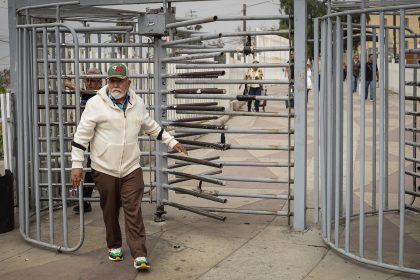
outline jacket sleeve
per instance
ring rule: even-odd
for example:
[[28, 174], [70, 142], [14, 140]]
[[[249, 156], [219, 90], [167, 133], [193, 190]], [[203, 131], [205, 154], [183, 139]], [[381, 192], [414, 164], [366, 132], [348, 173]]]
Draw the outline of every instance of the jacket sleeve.
[[171, 148], [173, 148], [178, 142], [175, 138], [163, 129], [156, 121], [151, 118], [147, 111], [144, 103], [143, 100], [139, 100], [142, 107], [142, 111], [144, 112], [142, 122], [142, 128], [144, 131], [155, 139], [159, 140], [163, 143], [167, 145]]
[[94, 130], [96, 126], [96, 121], [94, 117], [95, 116], [94, 112], [95, 112], [91, 100], [89, 100], [86, 105], [84, 112], [82, 114], [80, 122], [78, 126], [72, 142], [71, 158], [72, 164], [72, 168], [83, 168], [84, 156], [84, 152], [87, 148], [94, 135]]

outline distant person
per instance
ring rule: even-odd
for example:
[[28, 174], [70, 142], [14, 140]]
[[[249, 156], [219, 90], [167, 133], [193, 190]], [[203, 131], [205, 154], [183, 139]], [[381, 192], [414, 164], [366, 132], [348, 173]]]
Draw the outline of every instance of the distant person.
[[[368, 91], [370, 88], [370, 99], [371, 101], [375, 100], [375, 95], [376, 85], [374, 81], [373, 72], [373, 54], [369, 54], [368, 58], [368, 62], [366, 64], [366, 76], [365, 95], [365, 99], [369, 98], [368, 97]], [[378, 68], [376, 64], [376, 81], [378, 81]]]
[[311, 64], [307, 63], [307, 101], [308, 103], [309, 95], [310, 90], [312, 90], [312, 73]]
[[353, 58], [353, 64], [351, 81], [352, 83], [352, 91], [353, 93], [357, 91], [357, 84], [359, 80], [360, 76], [360, 69], [361, 65], [360, 64], [359, 55], [357, 54], [355, 54]]
[[[248, 70], [245, 75], [244, 80], [262, 80], [263, 78], [263, 70], [259, 69], [257, 64], [260, 62], [256, 61], [256, 60], [252, 63], [256, 65]], [[261, 85], [263, 84], [248, 84], [249, 86], [249, 90], [248, 95], [261, 96], [263, 86]], [[254, 107], [256, 112], [259, 112], [260, 102], [260, 100], [254, 100]], [[252, 100], [249, 100], [247, 104], [248, 110], [249, 113], [251, 110], [252, 104]], [[240, 85], [239, 88], [240, 90], [242, 85]]]
[[289, 104], [291, 108], [294, 108], [294, 99], [293, 95], [294, 89], [294, 52], [290, 52], [290, 60], [286, 62], [290, 64], [289, 65], [285, 70], [285, 77], [289, 79], [289, 83], [291, 83], [292, 84], [290, 92], [287, 94], [290, 95], [290, 105], [288, 100], [285, 101], [287, 109], [289, 106]]
[[[89, 77], [89, 75], [95, 75], [97, 76], [102, 74], [100, 70], [96, 68], [91, 68], [85, 73], [88, 77], [85, 79], [85, 83], [81, 90], [80, 104], [81, 108], [81, 112], [82, 114], [87, 102], [91, 97], [95, 96], [97, 90], [99, 90], [102, 86], [102, 79], [99, 77]], [[93, 186], [83, 186], [83, 198], [91, 198], [93, 191]], [[86, 172], [84, 178], [84, 183], [94, 184], [91, 172]], [[71, 90], [75, 90], [75, 85], [71, 82], [69, 80], [65, 80], [63, 85]], [[92, 211], [91, 203], [86, 201], [84, 203], [84, 212], [86, 213]], [[73, 208], [73, 213], [80, 214], [80, 209], [79, 204]], [[88, 156], [87, 163], [87, 167], [90, 168], [91, 166], [91, 160]], [[96, 91], [94, 92], [84, 92], [86, 91]]]

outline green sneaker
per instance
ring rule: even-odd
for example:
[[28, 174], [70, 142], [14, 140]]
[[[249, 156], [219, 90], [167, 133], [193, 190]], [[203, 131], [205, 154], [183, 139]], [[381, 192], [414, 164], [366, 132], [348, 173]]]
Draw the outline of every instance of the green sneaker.
[[123, 256], [121, 248], [113, 248], [108, 250], [108, 254], [109, 260], [114, 261], [121, 261], [123, 260]]
[[138, 258], [134, 259], [134, 268], [135, 268], [140, 271], [146, 271], [150, 269], [150, 265], [146, 257], [136, 257]]

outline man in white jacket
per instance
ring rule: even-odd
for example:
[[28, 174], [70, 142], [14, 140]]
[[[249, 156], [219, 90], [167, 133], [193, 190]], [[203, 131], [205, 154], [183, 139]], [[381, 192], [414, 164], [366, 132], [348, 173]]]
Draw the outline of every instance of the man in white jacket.
[[144, 102], [130, 87], [131, 82], [128, 77], [127, 68], [124, 64], [112, 64], [108, 70], [107, 85], [99, 90], [96, 95], [87, 102], [72, 143], [72, 161], [71, 182], [74, 189], [81, 183], [84, 153], [90, 142], [92, 172], [94, 183], [100, 194], [100, 203], [105, 224], [109, 260], [118, 261], [123, 259], [121, 247], [122, 243], [121, 231], [118, 219], [121, 205], [125, 215], [125, 226], [126, 238], [131, 254], [134, 259], [134, 267], [139, 270], [146, 270], [151, 268], [147, 259], [146, 236], [141, 210], [141, 203], [144, 191], [144, 185], [142, 171], [139, 162], [140, 152], [138, 142], [138, 136], [141, 129], [153, 137], [161, 141], [179, 152], [187, 153], [186, 149], [148, 115]]

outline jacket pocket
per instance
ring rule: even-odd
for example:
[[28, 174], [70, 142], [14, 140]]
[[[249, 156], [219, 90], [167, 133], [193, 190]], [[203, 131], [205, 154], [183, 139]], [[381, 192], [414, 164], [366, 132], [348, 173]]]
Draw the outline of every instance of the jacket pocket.
[[138, 142], [132, 142], [134, 143], [130, 143], [126, 144], [123, 156], [122, 166], [122, 170], [124, 171], [139, 163], [140, 157], [140, 150], [138, 144]]
[[91, 158], [93, 162], [102, 168], [116, 173], [120, 173], [121, 161], [122, 157], [123, 145], [111, 144], [105, 143], [101, 141], [95, 141], [92, 146], [92, 151]]

